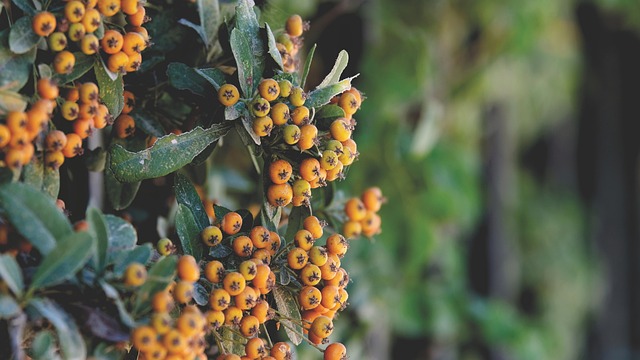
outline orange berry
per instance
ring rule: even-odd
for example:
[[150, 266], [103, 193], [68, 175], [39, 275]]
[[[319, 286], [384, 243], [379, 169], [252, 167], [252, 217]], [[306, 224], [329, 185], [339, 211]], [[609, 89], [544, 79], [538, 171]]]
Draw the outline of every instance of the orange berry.
[[250, 233], [250, 237], [253, 243], [254, 247], [260, 249], [264, 248], [268, 245], [270, 236], [269, 230], [262, 226], [256, 226], [252, 228]]
[[347, 360], [347, 355], [346, 348], [343, 344], [339, 343], [331, 343], [324, 351], [323, 360]]
[[366, 215], [367, 211], [362, 201], [358, 198], [350, 198], [345, 204], [344, 209], [345, 213], [349, 219], [355, 221], [359, 221], [363, 219]]
[[238, 89], [235, 85], [231, 84], [223, 84], [218, 91], [218, 100], [225, 106], [232, 106], [236, 104], [240, 98]]
[[138, 4], [137, 9], [137, 11], [133, 14], [127, 16], [127, 21], [130, 25], [138, 27], [148, 20], [146, 16], [146, 9], [140, 4]]
[[263, 79], [258, 86], [258, 90], [261, 97], [268, 101], [274, 101], [280, 94], [280, 88], [278, 82], [272, 79]]
[[152, 327], [148, 326], [142, 326], [133, 330], [131, 337], [132, 343], [134, 347], [141, 351], [147, 351], [152, 349], [156, 345], [157, 341], [157, 333]]
[[102, 20], [99, 12], [97, 9], [89, 8], [85, 10], [85, 14], [81, 21], [87, 33], [93, 33], [101, 26]]
[[233, 238], [232, 247], [235, 254], [241, 257], [247, 257], [251, 256], [254, 250], [253, 242], [249, 237], [242, 235], [244, 236], [239, 236], [234, 239]]
[[302, 19], [299, 15], [295, 14], [289, 17], [286, 22], [285, 28], [288, 35], [292, 37], [299, 37], [303, 32], [304, 28]]
[[257, 359], [263, 357], [267, 355], [267, 351], [265, 347], [264, 342], [261, 338], [256, 337], [249, 339], [245, 346], [245, 352], [247, 356], [251, 359]]
[[59, 96], [59, 89], [56, 82], [49, 78], [40, 78], [37, 83], [37, 87], [38, 95], [42, 98], [46, 99], [53, 100]]
[[292, 188], [289, 184], [285, 183], [286, 184], [276, 184], [269, 186], [267, 193], [267, 197], [269, 202], [272, 206], [284, 206], [288, 205], [291, 201], [293, 197], [293, 192]]
[[235, 272], [231, 272], [226, 274], [223, 280], [223, 287], [231, 296], [235, 296], [241, 293], [245, 289], [246, 285], [246, 281], [241, 273]]
[[301, 151], [307, 150], [316, 145], [317, 141], [318, 130], [316, 126], [311, 124], [307, 124], [300, 127], [300, 138], [297, 144]]
[[91, 118], [87, 118], [83, 119], [78, 119], [74, 121], [73, 126], [74, 133], [81, 137], [81, 139], [84, 139], [90, 136], [93, 132], [93, 119]]
[[136, 32], [127, 32], [123, 37], [123, 44], [122, 51], [129, 55], [137, 54], [143, 51], [146, 47], [146, 43], [143, 36]]
[[126, 138], [134, 135], [136, 127], [135, 126], [135, 122], [133, 118], [129, 115], [125, 114], [121, 114], [115, 121], [113, 130], [118, 138]]
[[49, 12], [45, 11], [37, 14], [33, 17], [32, 22], [32, 28], [35, 33], [40, 36], [48, 36], [55, 30], [56, 26], [56, 19], [54, 15]]
[[214, 260], [209, 262], [205, 265], [204, 273], [205, 271], [205, 276], [210, 282], [215, 283], [219, 283], [224, 276], [225, 272], [224, 265], [218, 261]]
[[136, 287], [142, 285], [146, 281], [147, 277], [147, 273], [146, 269], [143, 264], [137, 263], [131, 263], [126, 269], [124, 275], [124, 281], [125, 285], [130, 286], [134, 286]]
[[9, 129], [6, 125], [0, 124], [0, 148], [2, 148], [6, 146], [10, 142], [11, 138], [11, 133]]
[[294, 124], [300, 126], [308, 124], [310, 119], [310, 117], [309, 119], [310, 113], [308, 108], [304, 106], [299, 106], [301, 107], [296, 107], [291, 113], [291, 119]]
[[380, 188], [376, 187], [367, 188], [363, 193], [361, 197], [363, 203], [367, 210], [377, 212], [380, 210], [381, 206], [386, 200], [383, 196]]
[[101, 45], [104, 52], [108, 54], [115, 54], [121, 51], [123, 44], [123, 37], [121, 33], [115, 30], [107, 30], [104, 35], [101, 41]]
[[75, 56], [70, 52], [65, 50], [58, 53], [55, 57], [53, 63], [54, 71], [59, 74], [68, 74], [72, 71], [75, 64]]
[[308, 255], [306, 251], [300, 248], [292, 248], [287, 255], [287, 261], [290, 268], [295, 270], [299, 270], [303, 268], [308, 262]]
[[329, 317], [321, 315], [316, 318], [312, 323], [309, 331], [313, 334], [320, 338], [326, 338], [332, 333], [333, 329], [333, 322]]
[[224, 289], [213, 289], [210, 295], [209, 302], [211, 309], [216, 310], [222, 311], [229, 307], [231, 300], [229, 293]]
[[[57, 151], [53, 152], [49, 151], [51, 152], [47, 152], [44, 158], [44, 163], [46, 166], [56, 170], [64, 163], [65, 158], [61, 151]], [[28, 163], [33, 155], [32, 150], [31, 153], [27, 153], [24, 158], [23, 163]]]
[[194, 257], [190, 255], [182, 255], [178, 261], [177, 266], [177, 271], [178, 277], [182, 280], [190, 282], [196, 282], [200, 277], [200, 269]]
[[67, 20], [71, 23], [76, 23], [80, 22], [83, 18], [85, 14], [85, 6], [81, 1], [73, 0], [66, 3], [64, 10], [64, 13]]
[[283, 184], [287, 182], [291, 178], [292, 172], [292, 167], [290, 163], [285, 160], [280, 159], [271, 163], [269, 167], [269, 175], [272, 183], [277, 184]]
[[121, 11], [128, 15], [132, 15], [136, 13], [138, 10], [138, 0], [121, 0]]
[[242, 227], [242, 217], [236, 212], [230, 212], [225, 214], [221, 222], [221, 228], [224, 233], [231, 235], [238, 233]]
[[122, 110], [123, 115], [124, 114], [128, 114], [134, 109], [135, 105], [135, 97], [133, 93], [127, 90], [125, 90], [123, 94], [124, 98], [124, 106]]
[[109, 17], [113, 16], [120, 11], [121, 5], [121, 1], [119, 0], [98, 0], [97, 5], [98, 9], [105, 17]]
[[110, 71], [114, 73], [119, 73], [123, 74], [126, 73], [126, 69], [129, 62], [129, 56], [122, 51], [121, 51], [114, 54], [110, 55], [107, 61], [107, 66]]
[[68, 133], [67, 136], [67, 143], [62, 151], [66, 158], [72, 158], [78, 155], [82, 155], [84, 151], [82, 145], [82, 138], [78, 135], [74, 133]]

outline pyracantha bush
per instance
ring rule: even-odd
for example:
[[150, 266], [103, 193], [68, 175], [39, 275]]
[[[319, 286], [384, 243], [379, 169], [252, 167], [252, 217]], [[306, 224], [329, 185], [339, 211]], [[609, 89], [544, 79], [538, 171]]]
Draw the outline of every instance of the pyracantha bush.
[[[305, 87], [315, 46], [301, 63], [302, 36], [309, 25], [294, 14], [274, 33], [266, 23], [261, 27], [251, 0], [241, 0], [235, 5], [219, 5], [217, 1], [198, 0], [196, 4], [166, 1], [150, 4], [137, 0], [46, 1], [15, 0], [7, 10], [8, 27], [0, 32], [0, 244], [0, 324], [7, 334], [0, 342], [13, 358], [53, 359], [118, 358], [162, 359], [290, 359], [295, 348], [287, 342], [272, 342], [280, 327], [294, 346], [306, 341], [324, 352], [324, 359], [346, 359], [346, 348], [340, 343], [328, 344], [335, 318], [347, 305], [349, 276], [342, 263], [351, 239], [378, 234], [382, 222], [377, 214], [384, 199], [379, 188], [368, 188], [360, 198], [340, 199], [333, 183], [343, 178], [359, 153], [351, 135], [356, 126], [355, 115], [365, 97], [347, 79], [340, 79], [349, 57], [342, 51], [329, 75], [312, 91]], [[103, 175], [107, 197], [113, 210], [125, 209], [132, 203], [142, 180], [172, 176], [175, 185], [170, 237], [140, 240], [129, 218], [103, 214], [97, 207], [88, 208], [85, 219], [71, 224], [59, 193], [61, 171], [67, 158], [84, 157], [88, 168]], [[252, 212], [243, 208], [233, 211], [213, 202], [183, 168], [207, 165], [213, 151], [231, 129], [240, 135], [257, 170], [262, 204]]]

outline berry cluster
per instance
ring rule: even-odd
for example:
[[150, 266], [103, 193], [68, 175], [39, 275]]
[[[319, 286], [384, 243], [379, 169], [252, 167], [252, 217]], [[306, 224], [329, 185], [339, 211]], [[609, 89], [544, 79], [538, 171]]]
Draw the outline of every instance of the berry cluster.
[[343, 228], [343, 232], [347, 238], [356, 238], [362, 235], [370, 237], [379, 233], [381, 229], [381, 218], [377, 213], [386, 201], [382, 194], [381, 190], [377, 187], [371, 187], [363, 192], [360, 198], [355, 197], [347, 200], [344, 207], [344, 211], [348, 220], [344, 222]]

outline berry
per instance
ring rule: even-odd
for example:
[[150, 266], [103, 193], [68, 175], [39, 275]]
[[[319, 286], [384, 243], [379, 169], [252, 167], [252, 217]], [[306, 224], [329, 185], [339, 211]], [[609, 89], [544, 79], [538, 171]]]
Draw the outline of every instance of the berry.
[[155, 294], [152, 299], [152, 309], [156, 312], [170, 312], [174, 307], [174, 301], [168, 291], [160, 291]]
[[307, 150], [316, 145], [317, 140], [318, 130], [315, 125], [307, 124], [300, 127], [300, 139], [297, 144], [301, 151]]
[[347, 217], [351, 220], [355, 221], [359, 221], [363, 219], [366, 215], [367, 211], [363, 203], [360, 199], [356, 198], [350, 198], [345, 204], [344, 210]]
[[100, 47], [98, 38], [95, 35], [91, 34], [86, 34], [81, 40], [80, 47], [82, 52], [86, 55], [92, 55], [98, 52]]
[[301, 131], [299, 127], [296, 125], [286, 125], [283, 130], [283, 140], [289, 145], [294, 145], [298, 143], [300, 139], [301, 135]]
[[93, 33], [101, 26], [102, 20], [99, 11], [96, 9], [91, 8], [87, 8], [84, 16], [81, 22], [85, 28], [88, 33]]
[[70, 52], [65, 50], [58, 53], [55, 57], [53, 63], [54, 71], [59, 74], [68, 74], [72, 71], [75, 64], [75, 56]]
[[124, 275], [124, 281], [125, 285], [130, 286], [134, 286], [136, 287], [142, 285], [146, 281], [147, 277], [147, 273], [146, 269], [143, 264], [137, 263], [131, 263], [126, 269]]
[[56, 82], [49, 78], [40, 78], [37, 83], [37, 89], [38, 95], [42, 98], [46, 99], [53, 100], [59, 96], [59, 90]]
[[380, 210], [381, 206], [386, 200], [383, 196], [380, 188], [376, 187], [367, 188], [363, 193], [361, 197], [363, 203], [367, 210], [377, 212]]
[[252, 113], [255, 117], [264, 117], [268, 115], [270, 111], [270, 105], [269, 103], [266, 99], [259, 97], [252, 102], [250, 106]]
[[334, 254], [339, 257], [343, 257], [346, 253], [348, 249], [348, 243], [342, 235], [338, 234], [333, 234], [327, 239], [326, 243], [326, 247], [330, 254]]
[[220, 261], [215, 260], [208, 262], [205, 266], [204, 273], [207, 280], [215, 284], [220, 282], [224, 276], [225, 272], [224, 265]]
[[302, 19], [299, 15], [295, 14], [294, 14], [287, 19], [285, 27], [287, 34], [293, 37], [297, 37], [301, 36], [303, 32], [303, 28], [304, 28]]
[[190, 255], [182, 255], [178, 261], [177, 266], [177, 273], [179, 278], [184, 281], [191, 282], [196, 282], [200, 277], [200, 269], [194, 257]]
[[223, 237], [222, 232], [217, 226], [209, 226], [202, 230], [201, 234], [201, 238], [204, 243], [208, 246], [212, 247], [217, 245], [221, 242]]
[[310, 113], [308, 108], [304, 106], [299, 106], [294, 109], [290, 114], [292, 122], [296, 125], [301, 126], [309, 123], [310, 119], [309, 117]]
[[275, 161], [270, 164], [269, 169], [269, 176], [272, 183], [277, 184], [283, 184], [289, 181], [292, 174], [292, 166], [288, 161], [280, 159]]
[[298, 299], [300, 305], [303, 310], [311, 310], [317, 308], [320, 304], [322, 300], [322, 295], [320, 290], [313, 286], [306, 286], [301, 289], [299, 294]]
[[248, 260], [242, 262], [239, 267], [239, 272], [242, 274], [246, 281], [250, 281], [254, 279], [256, 277], [257, 273], [257, 264], [252, 261]]
[[130, 56], [136, 54], [138, 54], [143, 51], [146, 47], [146, 43], [143, 36], [136, 32], [127, 32], [123, 37], [123, 42], [122, 51], [126, 54]]
[[341, 118], [334, 120], [330, 126], [330, 133], [333, 139], [338, 141], [343, 142], [347, 140], [351, 137], [351, 126], [348, 121], [344, 118]]
[[68, 21], [72, 23], [76, 23], [80, 22], [83, 18], [85, 14], [85, 5], [81, 2], [76, 0], [72, 0], [65, 5], [64, 12], [65, 16]]
[[40, 36], [48, 36], [55, 30], [56, 26], [56, 19], [54, 15], [49, 12], [45, 11], [37, 14], [33, 17], [32, 22], [32, 28], [35, 33]]
[[240, 323], [240, 331], [242, 335], [248, 338], [255, 336], [258, 332], [260, 323], [256, 317], [251, 315], [243, 317]]
[[63, 153], [66, 158], [72, 158], [78, 155], [82, 155], [84, 151], [82, 145], [82, 138], [78, 135], [74, 133], [68, 133], [67, 136], [67, 143], [62, 150]]
[[176, 301], [182, 304], [185, 304], [192, 300], [193, 294], [193, 283], [188, 281], [179, 281], [176, 285], [173, 292], [174, 297]]
[[309, 258], [307, 253], [305, 250], [296, 247], [289, 251], [287, 255], [287, 262], [290, 268], [294, 270], [299, 270], [303, 268], [307, 263]]
[[319, 239], [323, 234], [323, 230], [324, 224], [320, 222], [320, 220], [316, 217], [312, 215], [307, 217], [306, 217], [303, 222], [303, 228], [308, 231], [310, 232], [314, 239]]
[[301, 87], [295, 86], [297, 87], [293, 87], [289, 96], [289, 100], [293, 106], [298, 107], [303, 106], [306, 100], [307, 95], [306, 95]]
[[252, 309], [255, 305], [259, 294], [258, 295], [253, 288], [249, 286], [245, 286], [244, 290], [239, 294], [234, 297], [234, 303], [239, 309], [244, 310], [248, 310]]
[[291, 360], [292, 358], [292, 354], [290, 346], [287, 343], [283, 342], [279, 342], [274, 344], [272, 348], [271, 347], [270, 355], [277, 360]]
[[213, 289], [210, 295], [209, 302], [211, 309], [220, 311], [224, 310], [229, 307], [231, 299], [230, 294], [226, 290], [222, 289]]
[[104, 35], [101, 41], [101, 45], [104, 52], [108, 54], [115, 54], [121, 51], [123, 44], [123, 37], [121, 33], [115, 30], [107, 30]]
[[136, 128], [135, 121], [130, 115], [122, 114], [115, 120], [113, 130], [118, 138], [124, 139], [133, 136], [135, 133]]
[[279, 85], [280, 91], [280, 95], [281, 97], [286, 98], [290, 96], [293, 87], [290, 81], [286, 80], [282, 80], [278, 83]]
[[313, 246], [309, 251], [309, 261], [313, 264], [320, 267], [324, 265], [327, 261], [328, 257], [328, 253], [326, 249], [324, 247], [320, 246]]
[[142, 326], [133, 330], [131, 337], [132, 343], [134, 347], [141, 351], [147, 351], [151, 349], [156, 345], [157, 339], [157, 333], [152, 327], [148, 326]]
[[272, 119], [274, 125], [282, 125], [286, 124], [291, 117], [290, 108], [285, 104], [280, 102], [275, 104], [271, 107], [270, 115]]
[[241, 293], [245, 289], [246, 285], [246, 281], [244, 277], [240, 273], [236, 272], [230, 272], [224, 277], [223, 282], [223, 287], [231, 296], [235, 296]]
[[251, 359], [256, 359], [268, 355], [265, 347], [264, 342], [261, 338], [256, 337], [249, 339], [245, 346], [245, 352], [247, 356]]
[[65, 49], [67, 45], [67, 39], [64, 33], [62, 32], [55, 32], [48, 36], [47, 40], [49, 47], [49, 49], [55, 52], [57, 52], [61, 51]]
[[252, 241], [249, 237], [242, 235], [244, 236], [239, 236], [233, 239], [232, 247], [235, 254], [241, 257], [247, 257], [251, 256], [254, 250], [254, 246]]
[[297, 231], [294, 236], [294, 242], [297, 247], [301, 248], [306, 251], [308, 251], [313, 247], [315, 240], [315, 239], [311, 233], [308, 230], [302, 229], [298, 231]]
[[339, 343], [331, 343], [324, 351], [323, 360], [346, 360], [347, 358], [346, 352], [346, 348], [343, 344]]
[[259, 83], [258, 89], [260, 96], [264, 99], [268, 101], [273, 101], [279, 97], [280, 93], [280, 88], [278, 82], [272, 79], [264, 79]]
[[321, 271], [319, 267], [313, 264], [309, 263], [300, 271], [300, 278], [305, 285], [311, 286], [315, 286], [320, 282], [321, 278]]
[[267, 192], [267, 196], [269, 203], [273, 206], [284, 206], [288, 205], [291, 201], [293, 196], [293, 192], [291, 186], [286, 183], [284, 184], [276, 184], [269, 186]]
[[221, 222], [221, 228], [224, 233], [231, 235], [235, 234], [239, 232], [242, 226], [242, 217], [238, 213], [234, 212], [230, 212], [225, 214]]
[[273, 123], [272, 119], [268, 116], [264, 116], [262, 117], [258, 117], [254, 119], [252, 124], [252, 128], [255, 134], [261, 137], [269, 136], [273, 128]]
[[309, 331], [313, 334], [320, 338], [326, 338], [332, 333], [333, 329], [333, 322], [329, 317], [321, 315], [316, 318], [312, 323]]

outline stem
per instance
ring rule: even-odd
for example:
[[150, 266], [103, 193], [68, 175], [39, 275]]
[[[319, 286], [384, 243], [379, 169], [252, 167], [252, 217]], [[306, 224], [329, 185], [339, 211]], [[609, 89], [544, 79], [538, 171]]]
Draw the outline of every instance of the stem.
[[249, 153], [253, 164], [255, 168], [257, 173], [260, 175], [262, 174], [262, 170], [259, 165], [258, 160], [255, 155], [252, 149], [252, 145], [248, 145], [247, 148], [247, 149]]
[[291, 331], [298, 335], [302, 337], [302, 339], [315, 348], [319, 351], [324, 353], [324, 349], [321, 348], [317, 345], [313, 343], [303, 334], [292, 328], [288, 326], [284, 323], [281, 323], [282, 325]]
[[268, 331], [266, 327], [265, 323], [261, 324], [261, 325], [263, 328], [265, 335], [266, 335], [269, 346], [271, 349], [273, 346], [273, 344]]

